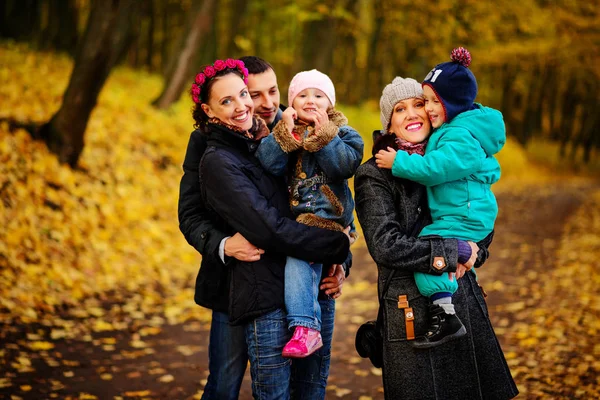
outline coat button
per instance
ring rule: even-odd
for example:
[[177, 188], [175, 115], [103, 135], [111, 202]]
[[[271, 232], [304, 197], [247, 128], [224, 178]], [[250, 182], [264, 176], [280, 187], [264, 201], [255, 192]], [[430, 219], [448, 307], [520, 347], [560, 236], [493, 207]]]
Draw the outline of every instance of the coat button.
[[443, 262], [440, 260], [439, 259], [436, 263], [437, 268], [438, 267], [442, 267], [443, 266]]
[[306, 179], [307, 176], [305, 172], [301, 172], [299, 175], [300, 179]]
[[413, 318], [414, 315], [413, 312], [407, 312], [406, 314], [406, 318], [410, 318], [409, 319]]
[[297, 206], [299, 205], [299, 201], [297, 200], [293, 200], [292, 203], [293, 206]]
[[421, 213], [422, 210], [421, 207], [418, 207], [417, 211], [419, 212], [417, 213]]

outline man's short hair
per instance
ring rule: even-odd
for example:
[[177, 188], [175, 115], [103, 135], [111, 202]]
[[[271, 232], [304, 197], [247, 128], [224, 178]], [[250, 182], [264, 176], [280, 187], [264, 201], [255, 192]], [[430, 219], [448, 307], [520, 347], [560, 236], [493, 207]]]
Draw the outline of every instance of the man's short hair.
[[273, 67], [269, 63], [263, 59], [259, 57], [255, 56], [244, 56], [239, 59], [244, 62], [245, 66], [248, 70], [249, 74], [259, 74], [264, 72], [270, 69], [274, 71]]

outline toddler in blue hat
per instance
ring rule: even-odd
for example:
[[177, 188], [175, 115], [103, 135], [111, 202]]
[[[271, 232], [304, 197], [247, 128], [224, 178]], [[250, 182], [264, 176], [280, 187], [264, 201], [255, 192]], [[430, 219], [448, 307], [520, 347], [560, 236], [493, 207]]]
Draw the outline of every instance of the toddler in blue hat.
[[[482, 240], [492, 233], [498, 210], [497, 203], [490, 186], [500, 178], [500, 166], [494, 155], [500, 151], [506, 140], [505, 126], [501, 112], [474, 102], [477, 92], [477, 82], [469, 67], [472, 57], [467, 50], [461, 47], [451, 51], [451, 61], [439, 64], [426, 76], [422, 84], [426, 111], [434, 129], [428, 140], [424, 154], [410, 154], [404, 151], [382, 150], [376, 155], [377, 165], [381, 168], [390, 168], [394, 176], [418, 182], [427, 187], [428, 200], [433, 222], [421, 230], [420, 237], [433, 235], [458, 239], [458, 264], [472, 264], [478, 248], [474, 243]], [[454, 273], [433, 274], [447, 266], [444, 259], [433, 260], [432, 274], [415, 273], [415, 280], [421, 294], [431, 299], [429, 328], [424, 336], [415, 340], [414, 346], [418, 348], [430, 348], [466, 335], [466, 329], [456, 314], [451, 296], [459, 287]]]

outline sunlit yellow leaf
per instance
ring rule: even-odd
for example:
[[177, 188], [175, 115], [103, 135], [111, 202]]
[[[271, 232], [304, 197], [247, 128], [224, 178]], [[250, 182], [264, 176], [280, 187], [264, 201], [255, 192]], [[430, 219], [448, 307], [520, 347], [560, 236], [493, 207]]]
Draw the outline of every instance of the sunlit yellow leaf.
[[141, 391], [127, 391], [123, 393], [124, 396], [129, 397], [142, 397], [151, 396], [152, 394], [153, 393], [149, 390], [145, 390]]
[[168, 374], [169, 375], [165, 375], [159, 378], [158, 381], [164, 383], [169, 383], [173, 381], [174, 379], [174, 377], [172, 375]]
[[28, 344], [29, 348], [32, 350], [36, 351], [45, 350], [49, 350], [54, 348], [54, 344], [44, 341], [36, 341]]
[[98, 398], [97, 396], [87, 393], [80, 393], [78, 399], [81, 400], [97, 400]]
[[100, 377], [101, 379], [106, 381], [111, 380], [113, 379], [113, 375], [109, 373], [103, 373], [105, 374], [101, 374]]

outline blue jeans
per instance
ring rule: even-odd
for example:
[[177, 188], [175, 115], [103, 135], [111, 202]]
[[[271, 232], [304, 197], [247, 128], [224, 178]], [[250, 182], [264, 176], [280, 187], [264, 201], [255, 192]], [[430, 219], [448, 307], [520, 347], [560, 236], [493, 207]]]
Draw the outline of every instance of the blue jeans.
[[287, 327], [287, 320], [284, 310], [279, 309], [258, 318], [246, 325], [246, 336], [251, 372], [253, 398], [263, 400], [286, 399], [293, 398], [294, 400], [325, 399], [325, 389], [329, 372], [331, 346], [334, 324], [335, 300], [328, 299], [319, 301], [323, 320], [322, 329], [323, 347], [312, 355], [304, 359], [294, 359], [293, 364], [290, 359], [282, 357], [282, 351], [284, 346], [291, 337], [291, 333]]
[[246, 341], [245, 326], [233, 326], [229, 324], [229, 319], [227, 314], [220, 312], [213, 311], [212, 316], [208, 353], [209, 353], [209, 376], [202, 396], [202, 400], [211, 400], [238, 399], [241, 384], [243, 380], [248, 360], [248, 352]]
[[287, 312], [288, 328], [292, 329], [297, 326], [302, 326], [321, 331], [321, 309], [318, 301], [319, 285], [321, 278], [322, 264], [311, 264], [305, 261], [291, 257], [287, 257], [285, 268], [284, 288], [285, 292], [285, 303]]
[[322, 324], [321, 333], [324, 346], [307, 358], [294, 359], [292, 363], [292, 376], [293, 376], [291, 393], [294, 400], [321, 400], [325, 398], [325, 391], [329, 372], [331, 353], [331, 349], [334, 327], [335, 305], [335, 300], [331, 299], [324, 299], [319, 301], [322, 319]]

